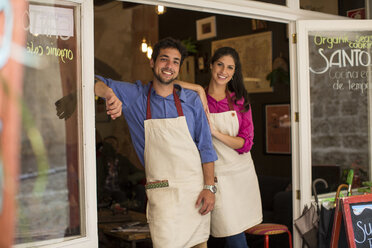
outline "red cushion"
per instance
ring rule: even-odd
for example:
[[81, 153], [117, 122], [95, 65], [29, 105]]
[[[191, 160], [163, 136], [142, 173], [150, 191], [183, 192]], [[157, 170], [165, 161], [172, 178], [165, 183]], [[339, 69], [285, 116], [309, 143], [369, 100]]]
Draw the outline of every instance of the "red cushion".
[[277, 234], [286, 233], [288, 230], [287, 226], [279, 224], [267, 223], [263, 223], [265, 224], [259, 224], [251, 228], [246, 230], [245, 233], [256, 235], [273, 235]]

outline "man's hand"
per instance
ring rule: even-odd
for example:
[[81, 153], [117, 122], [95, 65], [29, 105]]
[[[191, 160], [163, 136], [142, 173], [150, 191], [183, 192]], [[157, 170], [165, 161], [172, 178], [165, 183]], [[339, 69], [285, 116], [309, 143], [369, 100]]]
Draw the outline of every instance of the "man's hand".
[[107, 85], [97, 78], [95, 80], [94, 91], [96, 95], [97, 96], [102, 97], [106, 99], [106, 106], [107, 114], [110, 115], [113, 120], [117, 119], [116, 118], [121, 116], [122, 112], [122, 103], [115, 94], [111, 88], [107, 86]]
[[200, 193], [196, 203], [196, 207], [200, 207], [201, 203], [202, 205], [199, 211], [199, 212], [201, 215], [205, 215], [209, 213], [209, 212], [213, 210], [215, 202], [215, 194], [213, 194], [210, 190], [204, 189]]
[[113, 120], [121, 116], [122, 112], [122, 102], [120, 101], [110, 87], [107, 91], [105, 98], [106, 98], [106, 106], [107, 114], [110, 115]]

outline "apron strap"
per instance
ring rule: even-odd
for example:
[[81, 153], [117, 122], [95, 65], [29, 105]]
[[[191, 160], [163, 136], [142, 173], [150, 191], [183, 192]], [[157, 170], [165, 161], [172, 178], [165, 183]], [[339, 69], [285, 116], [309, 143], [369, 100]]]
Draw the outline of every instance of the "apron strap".
[[[228, 102], [230, 112], [231, 111], [232, 111], [234, 110], [232, 100], [227, 88], [226, 86], [225, 94]], [[207, 96], [208, 94], [208, 88], [210, 87], [206, 87], [205, 89]]]
[[229, 110], [232, 111], [234, 110], [232, 100], [227, 88], [227, 86], [225, 92], [226, 95], [229, 107]]
[[[177, 110], [178, 116], [184, 116], [181, 104], [181, 102], [177, 93], [176, 92], [175, 87], [173, 87], [173, 94], [175, 105]], [[152, 86], [152, 82], [151, 81], [150, 86], [148, 91], [147, 102], [147, 106], [146, 119], [150, 119], [152, 118], [151, 116], [150, 99]]]

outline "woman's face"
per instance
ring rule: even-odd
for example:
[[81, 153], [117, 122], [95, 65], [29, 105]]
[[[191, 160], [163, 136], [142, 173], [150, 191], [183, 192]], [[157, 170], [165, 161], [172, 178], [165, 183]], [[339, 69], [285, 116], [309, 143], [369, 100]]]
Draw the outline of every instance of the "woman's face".
[[225, 85], [230, 81], [234, 74], [235, 70], [235, 63], [233, 58], [229, 55], [226, 55], [221, 57], [212, 64], [211, 65], [212, 82], [219, 84]]

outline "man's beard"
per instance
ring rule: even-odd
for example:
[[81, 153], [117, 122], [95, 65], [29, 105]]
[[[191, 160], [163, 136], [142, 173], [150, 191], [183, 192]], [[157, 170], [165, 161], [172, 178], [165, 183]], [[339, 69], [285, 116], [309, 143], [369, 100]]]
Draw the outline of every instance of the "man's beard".
[[177, 77], [171, 79], [167, 81], [164, 81], [160, 76], [160, 75], [155, 72], [154, 68], [152, 68], [153, 73], [155, 77], [161, 84], [168, 85], [172, 83]]

